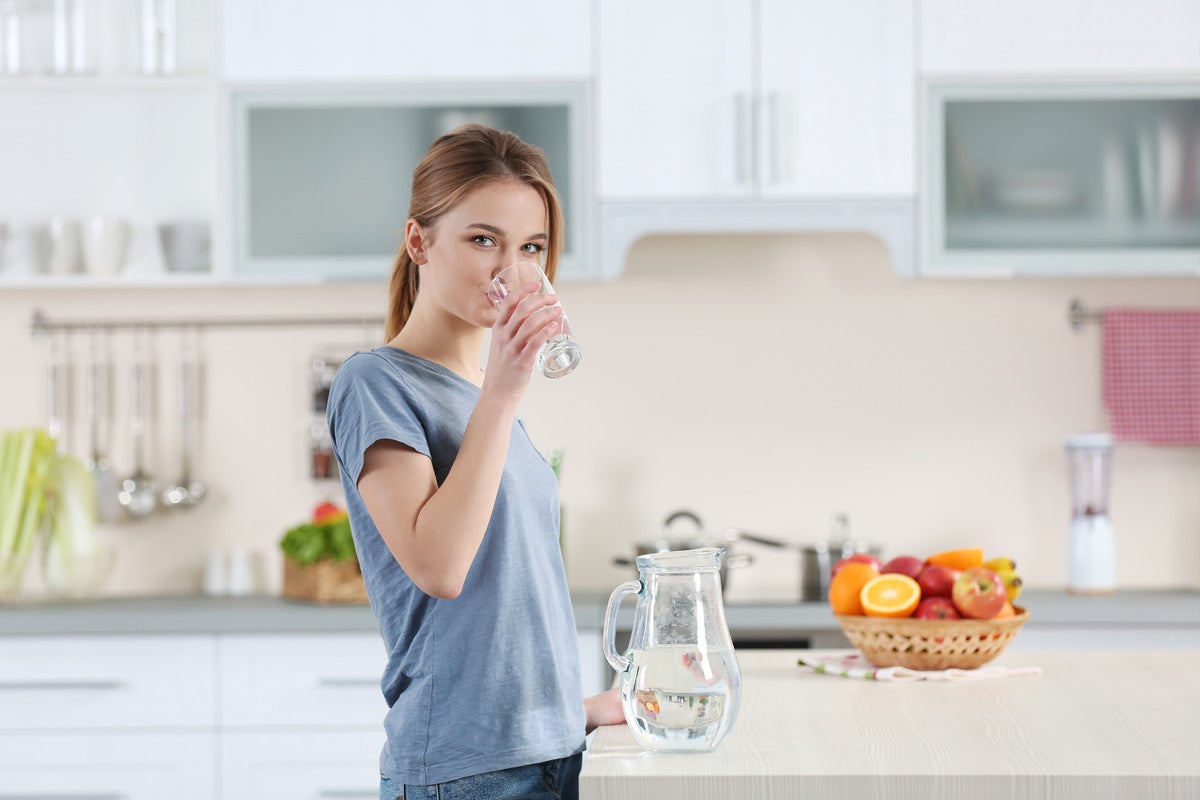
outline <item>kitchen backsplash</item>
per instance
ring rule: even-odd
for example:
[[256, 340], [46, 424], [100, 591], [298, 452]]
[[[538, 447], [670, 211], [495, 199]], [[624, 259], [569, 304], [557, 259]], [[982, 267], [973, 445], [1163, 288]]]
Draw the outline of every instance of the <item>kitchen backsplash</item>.
[[[974, 545], [1016, 558], [1029, 585], [1058, 588], [1065, 583], [1068, 500], [1062, 442], [1069, 434], [1106, 427], [1100, 396], [1099, 326], [1071, 331], [1066, 310], [1073, 296], [1096, 308], [1112, 304], [1200, 307], [1200, 282], [1194, 279], [910, 281], [895, 276], [882, 245], [863, 235], [655, 237], [637, 244], [622, 279], [606, 284], [563, 284], [559, 288], [586, 353], [580, 370], [560, 382], [534, 377], [522, 414], [539, 448], [564, 450], [561, 478], [568, 576], [576, 589], [606, 590], [629, 574], [611, 561], [650, 537], [670, 510], [692, 507], [715, 529], [737, 527], [802, 542], [824, 538], [832, 513], [847, 512], [853, 536], [881, 543], [886, 556]], [[324, 348], [358, 348], [380, 333], [355, 329], [210, 331], [202, 339], [206, 384], [203, 444], [196, 470], [211, 492], [198, 507], [103, 529], [119, 552], [108, 594], [198, 592], [207, 553], [214, 548], [245, 548], [256, 556], [264, 589], [278, 592], [281, 568], [276, 544], [285, 529], [302, 519], [325, 494], [310, 478], [311, 354]], [[11, 291], [0, 294], [0, 349], [6, 361], [0, 428], [45, 423], [44, 347], [28, 337], [28, 317], [35, 306], [56, 317], [171, 317], [270, 314], [380, 315], [386, 298], [383, 284], [280, 289]], [[1200, 449], [1117, 446], [1112, 505], [1119, 587], [1200, 587]], [[794, 598], [798, 565], [793, 552], [755, 548], [754, 579], [733, 578], [731, 599]], [[160, 400], [151, 469], [167, 481], [178, 471], [178, 427], [169, 389]], [[177, 339], [165, 333], [156, 340], [163, 387], [171, 387]], [[132, 471], [127, 422], [117, 418], [114, 459], [121, 474]], [[71, 448], [82, 456], [86, 440], [82, 402], [75, 405]], [[124, 409], [129, 387], [118, 370], [118, 406]]]

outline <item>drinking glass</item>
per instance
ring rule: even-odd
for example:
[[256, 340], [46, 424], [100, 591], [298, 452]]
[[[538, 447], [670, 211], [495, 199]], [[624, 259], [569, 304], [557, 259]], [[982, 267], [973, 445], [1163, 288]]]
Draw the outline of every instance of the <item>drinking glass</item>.
[[[548, 378], [559, 378], [572, 372], [578, 365], [582, 356], [581, 348], [574, 338], [569, 322], [564, 314], [559, 332], [553, 336], [540, 348], [535, 363], [539, 371]], [[556, 296], [554, 289], [539, 264], [532, 262], [519, 262], [503, 268], [489, 284], [488, 297], [497, 306], [510, 292], [518, 289], [522, 286], [536, 282], [540, 286], [538, 293]]]

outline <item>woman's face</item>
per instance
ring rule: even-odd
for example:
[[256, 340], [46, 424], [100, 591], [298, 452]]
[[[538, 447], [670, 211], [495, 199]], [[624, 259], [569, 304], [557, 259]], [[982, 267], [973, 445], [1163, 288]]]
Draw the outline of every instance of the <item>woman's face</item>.
[[491, 327], [498, 313], [487, 297], [488, 283], [502, 268], [518, 261], [542, 261], [542, 254], [549, 241], [547, 211], [541, 195], [532, 187], [512, 179], [485, 184], [468, 193], [430, 229], [420, 230], [422, 247], [418, 252], [417, 263], [421, 265], [420, 296], [428, 292], [439, 307], [469, 324], [479, 327]]

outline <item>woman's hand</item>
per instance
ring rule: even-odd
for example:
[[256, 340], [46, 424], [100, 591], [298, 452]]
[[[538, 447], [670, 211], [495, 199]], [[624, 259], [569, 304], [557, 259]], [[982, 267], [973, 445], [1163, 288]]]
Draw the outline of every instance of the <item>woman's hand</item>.
[[584, 699], [586, 718], [586, 733], [590, 734], [598, 726], [622, 724], [625, 720], [618, 689], [614, 688], [600, 694]]
[[544, 343], [560, 330], [563, 311], [555, 295], [538, 293], [538, 283], [531, 283], [512, 292], [499, 303], [499, 314], [492, 328], [492, 338], [484, 381], [485, 388], [519, 397], [524, 394], [538, 352]]

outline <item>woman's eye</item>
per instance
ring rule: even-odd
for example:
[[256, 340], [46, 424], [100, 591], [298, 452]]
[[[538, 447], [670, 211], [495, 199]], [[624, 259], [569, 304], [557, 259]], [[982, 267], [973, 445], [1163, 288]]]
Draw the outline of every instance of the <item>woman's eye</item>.
[[484, 235], [478, 235], [473, 238], [473, 242], [478, 245], [483, 246], [490, 246], [494, 244], [492, 237]]
[[544, 245], [539, 244], [531, 242], [526, 244], [523, 249], [527, 252], [534, 253], [541, 253], [545, 249]]

